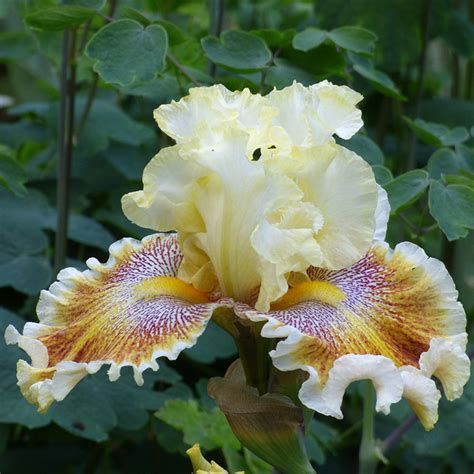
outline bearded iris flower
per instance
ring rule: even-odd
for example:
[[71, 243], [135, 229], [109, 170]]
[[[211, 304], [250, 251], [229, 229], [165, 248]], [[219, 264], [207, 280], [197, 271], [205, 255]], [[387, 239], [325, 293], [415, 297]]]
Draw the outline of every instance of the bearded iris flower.
[[189, 96], [158, 108], [154, 114], [160, 128], [177, 143], [161, 150], [144, 169], [143, 190], [125, 195], [122, 202], [125, 215], [138, 225], [159, 232], [139, 241], [126, 238], [113, 244], [106, 264], [90, 258], [84, 273], [71, 268], [60, 271], [58, 281], [42, 292], [37, 308], [39, 323], [27, 322], [22, 335], [10, 325], [5, 334], [7, 343], [16, 343], [29, 354], [32, 362], [18, 361], [18, 383], [24, 396], [43, 412], [55, 401], [62, 401], [81, 379], [108, 364], [110, 381], [117, 379], [123, 366], [132, 366], [138, 385], [146, 368], [158, 369], [157, 357], [175, 359], [183, 349], [193, 346], [211, 318], [230, 331], [240, 320], [261, 329], [261, 337], [279, 340], [271, 355], [274, 366], [281, 371], [303, 370], [309, 374], [298, 392], [301, 403], [320, 413], [342, 419], [341, 404], [346, 387], [355, 380], [371, 379], [377, 394], [376, 410], [388, 413], [392, 404], [405, 397], [427, 430], [435, 424], [440, 393], [432, 377], [440, 380], [448, 400], [458, 399], [469, 376], [470, 361], [466, 355], [465, 315], [452, 280], [441, 261], [428, 257], [420, 247], [405, 241], [392, 250], [384, 241], [390, 208], [385, 191], [376, 184], [371, 168], [360, 156], [336, 143], [334, 136], [349, 139], [363, 126], [360, 110], [355, 106], [363, 97], [349, 88], [324, 81], [306, 88], [297, 83], [264, 96], [246, 91], [230, 92], [221, 85], [191, 89]]

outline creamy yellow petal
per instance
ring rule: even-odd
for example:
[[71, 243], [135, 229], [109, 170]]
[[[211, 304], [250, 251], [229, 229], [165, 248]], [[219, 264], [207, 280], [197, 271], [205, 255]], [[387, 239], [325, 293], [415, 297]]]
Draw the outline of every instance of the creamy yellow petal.
[[331, 141], [334, 134], [347, 139], [356, 133], [363, 125], [360, 110], [356, 108], [356, 104], [362, 100], [362, 96], [346, 86], [336, 86], [327, 81], [323, 81], [307, 88], [296, 82], [281, 90], [274, 90], [267, 96], [270, 103], [278, 109], [279, 113], [273, 121], [275, 126], [281, 128], [281, 132], [294, 147], [311, 147], [323, 145]]
[[377, 185], [377, 189], [378, 195], [377, 204], [375, 212], [375, 229], [373, 239], [375, 241], [379, 241], [383, 242], [385, 239], [390, 213], [391, 208], [388, 200], [388, 196], [385, 190], [381, 186]]
[[193, 149], [208, 146], [218, 141], [221, 133], [233, 129], [247, 132], [248, 136], [247, 150], [250, 152], [268, 142], [266, 135], [272, 125], [272, 119], [278, 112], [267, 99], [258, 94], [253, 94], [247, 89], [231, 92], [221, 84], [208, 87], [191, 88], [189, 94], [178, 102], [162, 105], [154, 111], [154, 116], [160, 128], [179, 144], [192, 144]]
[[133, 221], [143, 226], [155, 229], [176, 230], [184, 257], [178, 276], [203, 291], [221, 290], [223, 294], [245, 302], [254, 301], [258, 288], [262, 289], [258, 305], [263, 309], [268, 308], [271, 301], [281, 296], [287, 289], [286, 278], [287, 272], [304, 271], [310, 266], [322, 263], [319, 243], [315, 238], [323, 224], [321, 213], [310, 203], [300, 203], [303, 193], [295, 181], [282, 174], [279, 168], [272, 168], [262, 162], [248, 160], [248, 132], [228, 130], [213, 145], [182, 149], [178, 146], [161, 151], [144, 170], [144, 190], [123, 197], [124, 212]]
[[133, 222], [142, 227], [160, 231], [167, 231], [180, 230], [190, 232], [203, 231], [204, 225], [199, 214], [193, 203], [193, 196], [196, 190], [198, 180], [210, 172], [198, 163], [183, 158], [179, 153], [179, 147], [175, 146], [162, 149], [145, 167], [143, 175], [143, 190], [126, 194], [122, 199], [122, 206], [124, 214]]
[[309, 87], [310, 91], [318, 97], [318, 107], [317, 111], [318, 117], [318, 123], [312, 123], [313, 126], [321, 127], [330, 134], [335, 134], [344, 139], [349, 139], [364, 125], [361, 116], [361, 111], [355, 107], [363, 98], [362, 95], [348, 87], [335, 85], [327, 81], [326, 80]]
[[262, 282], [256, 307], [263, 309], [269, 309], [270, 303], [283, 295], [288, 290], [287, 276], [288, 272], [304, 272], [311, 265], [315, 266], [322, 264], [322, 253], [315, 237], [323, 224], [323, 218], [317, 209], [309, 203], [295, 202], [266, 215], [261, 224], [257, 226], [251, 237], [252, 245], [259, 257], [259, 265]]
[[[215, 145], [206, 153], [196, 152], [189, 156], [189, 160], [197, 161], [209, 170], [209, 175], [199, 182], [199, 189], [194, 196], [194, 203], [205, 225], [205, 231], [196, 233], [179, 233], [180, 241], [184, 250], [185, 259], [182, 269], [198, 268], [197, 262], [202, 264], [202, 256], [206, 254], [211, 262], [220, 287], [223, 293], [241, 301], [250, 301], [262, 281], [258, 253], [252, 244], [251, 236], [266, 216], [300, 199], [303, 195], [296, 185], [288, 178], [264, 167], [261, 163], [249, 161], [246, 155], [246, 134], [231, 134], [223, 141]], [[188, 281], [193, 281], [194, 274], [179, 274]]]
[[26, 323], [22, 336], [12, 325], [7, 328], [5, 336], [7, 344], [17, 344], [31, 356], [31, 365], [24, 361], [18, 363], [18, 382], [25, 397], [42, 411], [46, 410], [52, 402], [63, 400], [76, 384], [89, 373], [95, 373], [104, 364], [110, 364], [109, 376], [112, 381], [118, 379], [122, 366], [132, 366], [137, 384], [143, 383], [142, 372], [148, 368], [158, 370], [157, 357], [175, 359], [182, 350], [195, 344], [196, 340], [203, 331], [216, 308], [233, 305], [229, 300], [215, 300], [175, 277], [183, 257], [175, 237], [155, 234], [139, 241], [123, 239], [110, 246], [110, 259], [103, 265], [95, 259], [88, 259], [89, 270], [80, 272], [72, 268], [62, 270], [48, 291], [42, 290], [37, 309], [40, 323]]
[[223, 95], [224, 87], [220, 85], [215, 85], [210, 87], [206, 87], [190, 88], [189, 95], [176, 102], [174, 101], [170, 104], [163, 104], [154, 111], [154, 117], [158, 124], [161, 130], [179, 143], [185, 142], [195, 135], [198, 130], [205, 131], [233, 120], [238, 117], [238, 110], [227, 106], [226, 102]]
[[381, 399], [377, 406], [385, 412], [403, 393], [428, 430], [435, 424], [438, 397], [435, 385], [428, 379], [433, 375], [441, 381], [448, 399], [459, 397], [469, 376], [469, 360], [465, 353], [466, 336], [465, 331], [466, 318], [452, 280], [441, 261], [427, 257], [421, 248], [407, 242], [400, 244], [392, 252], [384, 242], [374, 244], [366, 256], [354, 265], [346, 269], [335, 271], [311, 268], [308, 272], [309, 280], [293, 287], [265, 313], [237, 304], [236, 310], [239, 315], [253, 320], [266, 322], [262, 330], [262, 337], [285, 338], [271, 355], [276, 366], [282, 370], [304, 369], [311, 375], [303, 385], [300, 394], [301, 399], [308, 407], [337, 417], [341, 416], [340, 403], [344, 389], [351, 381], [367, 378], [372, 379]]
[[287, 140], [294, 146], [306, 147], [320, 145], [326, 143], [330, 138], [330, 134], [323, 131], [312, 125], [318, 122], [317, 110], [319, 101], [316, 94], [312, 94], [310, 90], [299, 83], [295, 82], [292, 85], [280, 90], [275, 89], [268, 94], [268, 99], [271, 104], [278, 109], [278, 114], [272, 122], [281, 129], [280, 133], [286, 136]]
[[344, 268], [358, 261], [368, 250], [374, 237], [376, 211], [378, 200], [378, 190], [371, 167], [364, 160], [354, 153], [337, 145], [330, 145], [323, 147], [305, 150], [298, 158], [296, 165], [290, 175], [298, 184], [304, 193], [304, 201], [311, 203], [322, 214], [323, 224], [316, 237], [323, 256], [321, 267], [332, 269]]
[[418, 417], [424, 428], [428, 431], [432, 429], [438, 420], [438, 403], [442, 395], [437, 388], [435, 382], [426, 376], [419, 370], [411, 366], [400, 368], [400, 371], [404, 385], [403, 397], [408, 401], [411, 407]]
[[467, 339], [467, 333], [462, 333], [448, 338], [436, 338], [431, 341], [430, 346], [427, 352], [421, 355], [420, 360], [421, 372], [429, 377], [433, 375], [441, 381], [446, 398], [451, 401], [459, 398], [462, 394], [464, 385], [466, 384], [470, 376], [470, 358], [465, 354]]

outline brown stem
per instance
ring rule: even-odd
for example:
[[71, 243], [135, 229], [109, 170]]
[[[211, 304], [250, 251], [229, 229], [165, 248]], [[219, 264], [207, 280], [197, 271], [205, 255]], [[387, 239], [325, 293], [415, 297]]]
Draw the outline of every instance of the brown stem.
[[382, 444], [382, 452], [385, 453], [390, 450], [394, 446], [395, 446], [403, 435], [414, 425], [417, 420], [417, 416], [413, 413], [409, 418], [391, 433], [386, 437]]
[[[420, 53], [418, 68], [418, 75], [416, 92], [414, 116], [417, 118], [421, 115], [421, 106], [424, 87], [424, 80], [426, 64], [426, 56], [428, 43], [429, 39], [432, 10], [433, 0], [425, 0], [424, 3], [423, 28], [423, 38], [421, 54]], [[416, 168], [416, 152], [417, 142], [416, 135], [413, 131], [412, 136], [407, 162], [407, 171]]]
[[176, 59], [172, 54], [168, 52], [167, 57], [174, 66], [187, 78], [195, 85], [197, 86], [201, 86], [202, 84], [192, 77], [186, 70]]
[[76, 45], [76, 39], [77, 31], [65, 30], [63, 37], [60, 88], [60, 101], [58, 131], [58, 171], [57, 194], [57, 224], [55, 244], [55, 269], [57, 273], [64, 266], [67, 252], [67, 231], [68, 227], [70, 179], [72, 156], [74, 122], [75, 86], [76, 67], [75, 63]]
[[[209, 24], [209, 35], [214, 36], [219, 36], [222, 30], [223, 21], [224, 5], [224, 0], [208, 0], [209, 8], [209, 15], [210, 19]], [[211, 61], [209, 61], [208, 68], [209, 76], [214, 77], [216, 73], [216, 65]]]
[[[466, 71], [465, 100], [474, 100], [474, 59], [471, 58], [467, 63]], [[470, 0], [469, 5], [469, 14], [470, 22], [474, 24], [474, 0]]]

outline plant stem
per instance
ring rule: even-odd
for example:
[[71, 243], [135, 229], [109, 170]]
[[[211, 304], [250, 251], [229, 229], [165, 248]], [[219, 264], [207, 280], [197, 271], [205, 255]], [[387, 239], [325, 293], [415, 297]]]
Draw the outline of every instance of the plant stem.
[[167, 57], [174, 66], [188, 79], [195, 85], [197, 86], [201, 86], [202, 84], [192, 77], [186, 70], [177, 60], [172, 54], [168, 52]]
[[[422, 27], [423, 31], [423, 37], [422, 48], [419, 60], [418, 69], [418, 73], [414, 114], [415, 118], [419, 117], [421, 113], [421, 104], [423, 95], [426, 60], [427, 47], [429, 39], [432, 12], [433, 0], [424, 0], [424, 6], [423, 23]], [[417, 141], [415, 132], [413, 132], [407, 161], [407, 171], [416, 168], [416, 153]]]
[[74, 134], [74, 142], [77, 142], [82, 131], [84, 127], [87, 122], [88, 117], [92, 108], [92, 105], [96, 94], [98, 82], [99, 78], [97, 74], [94, 73], [94, 77], [86, 101], [84, 108], [77, 127]]
[[[209, 10], [209, 35], [214, 36], [219, 36], [221, 32], [222, 28], [223, 20], [224, 4], [224, 0], [208, 0]], [[208, 68], [209, 76], [214, 77], [216, 73], [216, 65], [211, 61], [209, 61]]]
[[246, 376], [247, 384], [256, 388], [261, 396], [268, 392], [268, 387], [270, 371], [270, 363], [268, 354], [272, 347], [273, 341], [269, 339], [262, 338], [259, 334], [261, 329], [261, 325], [253, 326], [249, 326], [241, 323], [236, 326], [239, 332], [239, 336], [235, 339], [239, 352], [240, 359]]
[[416, 414], [413, 414], [408, 418], [397, 428], [388, 435], [385, 439], [382, 444], [382, 452], [385, 453], [390, 450], [394, 446], [395, 446], [403, 435], [414, 425], [417, 420]]
[[58, 130], [58, 168], [57, 172], [58, 176], [57, 189], [57, 224], [55, 244], [55, 270], [57, 272], [64, 267], [67, 250], [67, 236], [69, 205], [69, 185], [71, 169], [73, 138], [74, 120], [75, 76], [76, 68], [75, 64], [76, 30], [66, 30], [63, 36], [60, 90], [60, 100]]
[[359, 454], [359, 474], [374, 474], [378, 461], [376, 454], [376, 449], [374, 435], [374, 415], [375, 393], [371, 381], [365, 381], [366, 387], [364, 397], [363, 413], [362, 432], [362, 436]]

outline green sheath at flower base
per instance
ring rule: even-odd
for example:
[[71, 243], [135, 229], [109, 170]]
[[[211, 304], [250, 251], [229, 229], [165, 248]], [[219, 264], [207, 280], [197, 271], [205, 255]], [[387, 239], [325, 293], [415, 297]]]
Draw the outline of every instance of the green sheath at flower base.
[[210, 395], [224, 413], [234, 433], [242, 444], [262, 459], [286, 474], [314, 474], [315, 472], [308, 459], [304, 445], [304, 426], [302, 410], [291, 402], [289, 398], [276, 394], [266, 394], [260, 397], [256, 389], [247, 385], [240, 360], [231, 365], [226, 374], [225, 378], [214, 378], [210, 380], [208, 390]]

